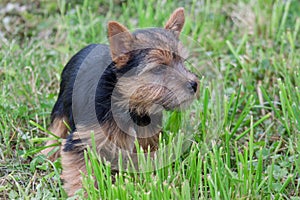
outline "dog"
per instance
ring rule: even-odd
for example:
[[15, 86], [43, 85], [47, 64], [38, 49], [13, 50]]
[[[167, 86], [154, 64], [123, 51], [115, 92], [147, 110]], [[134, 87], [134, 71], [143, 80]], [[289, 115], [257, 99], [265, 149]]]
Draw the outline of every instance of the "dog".
[[119, 149], [131, 153], [136, 152], [134, 141], [138, 140], [139, 145], [146, 151], [155, 152], [158, 148], [159, 137], [161, 133], [162, 111], [178, 109], [190, 104], [198, 92], [199, 84], [197, 76], [189, 71], [184, 65], [185, 51], [179, 39], [180, 34], [184, 25], [185, 17], [183, 8], [178, 8], [173, 12], [163, 28], [154, 28], [140, 29], [131, 33], [126, 27], [115, 21], [109, 21], [108, 26], [108, 37], [109, 45], [99, 44], [93, 44], [86, 47], [73, 56], [64, 68], [58, 97], [51, 114], [51, 121], [50, 132], [63, 139], [61, 150], [49, 155], [53, 151], [55, 140], [48, 141], [46, 146], [51, 146], [42, 152], [52, 160], [60, 156], [62, 160], [62, 178], [64, 182], [64, 188], [69, 196], [74, 195], [76, 191], [82, 187], [81, 172], [86, 173], [84, 153], [87, 147], [92, 145], [91, 133], [93, 132], [97, 151], [101, 157], [112, 158]]

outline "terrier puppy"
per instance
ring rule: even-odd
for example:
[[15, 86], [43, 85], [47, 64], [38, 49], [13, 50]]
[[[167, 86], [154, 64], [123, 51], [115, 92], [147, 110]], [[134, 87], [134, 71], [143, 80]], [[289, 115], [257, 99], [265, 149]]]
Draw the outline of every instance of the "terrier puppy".
[[[177, 8], [168, 20], [164, 28], [155, 28], [141, 29], [131, 33], [122, 25], [114, 21], [108, 22], [108, 35], [109, 45], [93, 44], [86, 47], [73, 56], [63, 70], [59, 95], [52, 111], [50, 131], [64, 139], [61, 151], [51, 155], [50, 159], [55, 160], [60, 154], [62, 158], [62, 178], [64, 182], [64, 187], [70, 197], [82, 186], [80, 172], [86, 173], [84, 154], [86, 147], [92, 145], [91, 132], [93, 132], [97, 151], [99, 155], [109, 159], [119, 150], [131, 153], [136, 152], [134, 143], [135, 139], [145, 151], [156, 151], [158, 147], [158, 139], [161, 132], [162, 113], [163, 109], [174, 110], [188, 104], [193, 100], [198, 90], [198, 81], [197, 76], [185, 68], [183, 47], [179, 40], [179, 36], [185, 21], [183, 8]], [[53, 147], [44, 149], [43, 153], [47, 155]], [[47, 146], [53, 145], [57, 141], [48, 141]], [[70, 135], [67, 134], [68, 130], [66, 124], [70, 127]]]

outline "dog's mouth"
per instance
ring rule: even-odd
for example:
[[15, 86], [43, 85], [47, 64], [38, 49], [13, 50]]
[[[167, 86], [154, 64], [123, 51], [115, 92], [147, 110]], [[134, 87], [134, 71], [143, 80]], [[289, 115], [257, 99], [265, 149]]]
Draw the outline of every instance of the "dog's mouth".
[[[142, 126], [146, 126], [149, 120], [148, 120], [146, 115], [154, 114], [156, 113], [160, 113], [164, 110], [169, 111], [186, 109], [192, 103], [196, 96], [194, 95], [183, 93], [175, 93], [177, 92], [166, 88], [164, 88], [165, 90], [159, 95], [154, 98], [150, 95], [151, 98], [147, 98], [147, 94], [144, 98], [138, 97], [140, 98], [134, 98], [130, 99], [129, 104], [129, 109], [134, 112], [138, 114], [138, 116], [130, 116], [134, 119], [138, 119], [137, 124], [138, 124]], [[139, 121], [144, 122], [140, 124]], [[143, 123], [146, 122], [145, 124]]]

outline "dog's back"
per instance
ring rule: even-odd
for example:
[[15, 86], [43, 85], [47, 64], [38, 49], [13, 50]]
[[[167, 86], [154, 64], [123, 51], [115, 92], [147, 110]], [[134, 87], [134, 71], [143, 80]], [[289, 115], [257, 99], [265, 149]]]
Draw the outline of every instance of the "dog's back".
[[[63, 172], [64, 186], [69, 195], [73, 195], [82, 185], [80, 177], [82, 172], [86, 173], [84, 150], [94, 142], [97, 154], [111, 163], [111, 168], [117, 170], [119, 166], [118, 161], [119, 153], [123, 154], [121, 159], [132, 158], [136, 160], [132, 163], [137, 164], [135, 140], [145, 152], [149, 152], [153, 156], [158, 148], [158, 143], [162, 128], [162, 113], [164, 109], [169, 110], [179, 109], [192, 102], [198, 91], [198, 78], [186, 68], [184, 63], [185, 59], [183, 47], [179, 40], [179, 36], [184, 24], [184, 8], [177, 8], [170, 17], [164, 28], [157, 28], [143, 29], [130, 33], [127, 28], [115, 21], [109, 22], [108, 27], [108, 34], [109, 46], [103, 45], [91, 45], [78, 52], [68, 63], [62, 73], [62, 81], [59, 95], [51, 116], [51, 131], [56, 135], [64, 139], [62, 144], [63, 148], [61, 152]], [[67, 137], [67, 129], [64, 122], [70, 126], [71, 130]], [[43, 153], [47, 155], [52, 148], [47, 148]], [[60, 154], [56, 153], [50, 157], [54, 159]], [[49, 141], [47, 145], [54, 145], [55, 141]], [[94, 132], [94, 139], [90, 136]]]
[[[79, 71], [81, 66], [86, 60], [88, 56], [92, 52], [101, 56], [99, 59], [91, 59], [88, 61], [89, 65], [89, 73], [85, 74], [86, 77], [81, 77], [81, 79], [87, 79], [87, 80], [95, 78], [99, 80], [100, 77], [92, 77], [98, 74], [92, 71], [99, 71], [102, 65], [98, 62], [105, 61], [108, 63], [112, 62], [108, 45], [98, 44], [92, 44], [87, 46], [74, 55], [68, 62], [63, 70], [61, 77], [61, 81], [59, 94], [56, 102], [52, 110], [51, 115], [51, 124], [49, 130], [57, 136], [66, 140], [67, 136], [68, 129], [67, 125], [71, 129], [70, 132], [74, 132], [76, 129], [72, 109], [73, 103], [73, 91], [75, 82]], [[53, 155], [49, 155], [49, 160], [55, 160], [59, 155], [59, 151], [55, 152], [51, 152], [54, 147], [50, 148], [46, 148], [42, 153], [48, 156], [49, 152]], [[46, 146], [50, 146], [56, 143], [55, 139], [47, 142]], [[93, 87], [87, 85], [84, 87]]]

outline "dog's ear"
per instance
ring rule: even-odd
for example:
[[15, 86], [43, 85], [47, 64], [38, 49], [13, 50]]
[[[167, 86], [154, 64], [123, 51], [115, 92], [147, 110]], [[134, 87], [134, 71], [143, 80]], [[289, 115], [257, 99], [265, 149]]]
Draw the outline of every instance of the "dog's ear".
[[112, 60], [117, 64], [115, 65], [119, 68], [127, 63], [129, 56], [127, 53], [131, 52], [132, 36], [131, 34], [126, 27], [115, 21], [110, 21], [108, 24], [108, 38], [110, 46], [110, 49]]
[[184, 25], [185, 19], [184, 12], [184, 8], [180, 7], [175, 10], [170, 17], [165, 26], [165, 30], [166, 29], [174, 31], [175, 34], [178, 38], [179, 36], [181, 31]]

